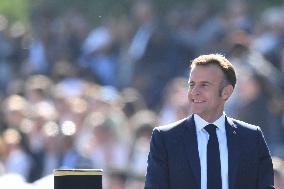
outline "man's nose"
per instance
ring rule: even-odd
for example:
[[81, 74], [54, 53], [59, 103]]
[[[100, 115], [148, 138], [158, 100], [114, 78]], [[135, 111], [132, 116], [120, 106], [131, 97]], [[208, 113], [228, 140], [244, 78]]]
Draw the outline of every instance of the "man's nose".
[[190, 93], [193, 95], [199, 95], [200, 94], [200, 90], [198, 86], [194, 86], [190, 88]]

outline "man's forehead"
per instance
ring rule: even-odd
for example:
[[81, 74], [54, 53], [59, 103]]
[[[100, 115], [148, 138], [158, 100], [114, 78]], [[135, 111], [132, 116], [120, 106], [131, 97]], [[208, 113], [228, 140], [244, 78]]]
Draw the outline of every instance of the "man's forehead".
[[205, 65], [207, 66], [201, 65], [197, 65], [192, 68], [190, 73], [189, 76], [189, 82], [193, 80], [201, 82], [211, 82], [215, 80], [219, 80], [220, 77], [221, 81], [224, 77], [224, 74], [220, 68], [216, 65]]
[[224, 75], [223, 71], [221, 69], [218, 65], [212, 64], [208, 64], [210, 65], [196, 65], [191, 68], [190, 72], [190, 76], [191, 76], [193, 72], [200, 71], [212, 72], [213, 75], [218, 75], [216, 74]]

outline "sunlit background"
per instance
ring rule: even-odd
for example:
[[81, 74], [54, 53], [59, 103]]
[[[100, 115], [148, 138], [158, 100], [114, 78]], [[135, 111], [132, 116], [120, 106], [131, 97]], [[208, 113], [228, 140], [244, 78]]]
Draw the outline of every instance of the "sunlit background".
[[235, 65], [238, 75], [237, 87], [226, 107], [226, 114], [262, 127], [274, 161], [276, 187], [284, 189], [284, 94], [284, 21], [284, 6], [281, 0], [227, 0], [190, 1], [186, 0], [35, 0], [0, 0], [0, 177], [0, 188], [22, 188], [53, 189], [53, 169], [92, 168], [104, 169], [103, 182], [104, 189], [139, 189], [143, 188], [152, 129], [156, 126], [171, 123], [190, 114], [187, 102], [187, 83], [190, 63], [193, 58], [204, 53], [222, 53]]

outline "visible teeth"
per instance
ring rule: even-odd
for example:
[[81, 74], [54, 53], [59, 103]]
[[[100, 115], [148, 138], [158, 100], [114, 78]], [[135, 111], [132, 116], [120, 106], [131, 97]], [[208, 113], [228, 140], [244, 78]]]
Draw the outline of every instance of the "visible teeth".
[[197, 100], [193, 100], [193, 102], [198, 103], [202, 103], [204, 101]]

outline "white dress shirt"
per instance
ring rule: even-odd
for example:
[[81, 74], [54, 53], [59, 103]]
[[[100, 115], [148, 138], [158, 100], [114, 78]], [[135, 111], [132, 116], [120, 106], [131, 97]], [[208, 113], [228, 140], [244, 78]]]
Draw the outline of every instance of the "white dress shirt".
[[[200, 160], [201, 172], [201, 189], [207, 189], [207, 144], [209, 139], [209, 135], [205, 129], [203, 128], [207, 125], [210, 124], [196, 114], [194, 114], [194, 119], [196, 127], [197, 138], [199, 155]], [[216, 133], [218, 138], [220, 155], [221, 167], [222, 189], [227, 189], [229, 188], [228, 177], [228, 155], [227, 140], [225, 126], [225, 115], [223, 112], [223, 115], [214, 122], [212, 124], [216, 125], [217, 126]]]

